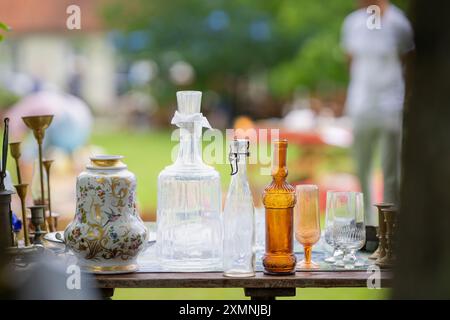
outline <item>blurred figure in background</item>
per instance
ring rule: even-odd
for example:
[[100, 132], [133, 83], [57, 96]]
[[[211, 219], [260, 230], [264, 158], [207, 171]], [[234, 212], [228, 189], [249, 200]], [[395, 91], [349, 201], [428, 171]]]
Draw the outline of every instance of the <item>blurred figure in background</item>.
[[402, 61], [405, 55], [414, 48], [412, 27], [403, 12], [387, 0], [359, 0], [360, 9], [352, 13], [344, 20], [342, 31], [342, 45], [348, 57], [350, 68], [350, 83], [348, 89], [346, 105], [346, 112], [352, 117], [354, 137], [354, 155], [359, 179], [365, 202], [365, 214], [367, 237], [366, 250], [371, 251], [376, 248], [375, 226], [377, 225], [377, 217], [372, 207], [371, 191], [370, 186], [372, 166], [377, 146], [381, 147], [381, 162], [384, 182], [383, 201], [398, 204], [401, 124], [405, 90]]

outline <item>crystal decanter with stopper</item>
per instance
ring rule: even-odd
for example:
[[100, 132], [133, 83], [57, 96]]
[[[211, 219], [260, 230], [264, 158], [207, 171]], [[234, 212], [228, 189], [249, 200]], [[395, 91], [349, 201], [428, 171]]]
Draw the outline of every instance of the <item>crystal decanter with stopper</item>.
[[202, 93], [197, 91], [179, 91], [177, 95], [178, 108], [171, 122], [180, 128], [180, 142], [177, 160], [161, 172], [158, 179], [157, 241], [158, 256], [163, 269], [170, 271], [217, 271], [222, 270], [222, 236], [220, 175], [216, 170], [203, 162], [201, 150], [202, 132], [203, 127], [211, 128], [208, 121], [200, 112], [201, 99]]
[[224, 231], [224, 275], [230, 277], [250, 277], [255, 275], [255, 225], [254, 208], [252, 196], [247, 176], [247, 159], [249, 156], [249, 139], [236, 139], [231, 143], [229, 156], [232, 172], [232, 176], [225, 204], [223, 217]]

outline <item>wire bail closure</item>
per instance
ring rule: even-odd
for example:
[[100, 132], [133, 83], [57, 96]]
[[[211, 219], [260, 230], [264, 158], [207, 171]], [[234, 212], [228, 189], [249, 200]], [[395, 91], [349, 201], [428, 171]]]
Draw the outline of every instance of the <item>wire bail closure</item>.
[[[240, 156], [244, 155], [244, 156], [248, 157], [250, 156], [249, 147], [249, 142], [247, 139], [246, 144], [246, 152], [239, 152], [239, 148], [240, 147], [236, 148], [238, 152], [233, 152], [233, 145], [230, 145], [229, 159], [231, 168], [231, 173], [230, 175], [232, 176], [238, 173], [239, 169], [238, 167], [238, 163], [240, 159]], [[239, 143], [239, 140], [236, 139], [233, 141]]]

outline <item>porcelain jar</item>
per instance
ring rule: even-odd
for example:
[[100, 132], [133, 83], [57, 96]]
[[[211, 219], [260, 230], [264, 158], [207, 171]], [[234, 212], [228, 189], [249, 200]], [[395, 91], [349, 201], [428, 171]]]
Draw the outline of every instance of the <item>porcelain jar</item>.
[[75, 255], [78, 259], [78, 263], [83, 271], [95, 273], [123, 273], [136, 271], [138, 267], [136, 260], [138, 255], [146, 247], [148, 232], [136, 209], [136, 201], [135, 197], [136, 181], [134, 174], [127, 170], [127, 166], [122, 161], [123, 156], [96, 156], [91, 158], [91, 162], [82, 173], [78, 176], [76, 186], [76, 211], [74, 220], [67, 227], [64, 233], [65, 244]]

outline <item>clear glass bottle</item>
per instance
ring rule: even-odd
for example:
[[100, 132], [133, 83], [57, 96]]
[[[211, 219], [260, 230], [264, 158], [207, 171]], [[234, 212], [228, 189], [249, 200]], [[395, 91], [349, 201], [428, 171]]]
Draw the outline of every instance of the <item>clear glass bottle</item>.
[[177, 93], [178, 110], [172, 120], [180, 129], [180, 140], [178, 156], [175, 163], [165, 168], [160, 174], [158, 180], [157, 240], [158, 255], [162, 268], [169, 271], [203, 271], [222, 270], [223, 265], [222, 256], [222, 248], [221, 194], [220, 175], [216, 170], [203, 162], [201, 152], [202, 128], [210, 125], [200, 112], [201, 92], [195, 91], [181, 91]]
[[255, 275], [255, 221], [253, 200], [247, 176], [247, 161], [249, 154], [249, 140], [245, 139], [236, 139], [231, 143], [229, 156], [232, 172], [232, 176], [225, 204], [223, 217], [224, 231], [224, 245], [223, 249], [224, 261], [224, 275], [231, 277], [250, 277]]
[[296, 259], [293, 249], [293, 211], [296, 201], [295, 188], [286, 181], [288, 173], [286, 165], [287, 151], [287, 140], [278, 140], [274, 141], [273, 150], [272, 173], [273, 181], [264, 189], [263, 199], [263, 203], [265, 207], [266, 229], [266, 250], [263, 259], [264, 273], [274, 275], [295, 274]]

